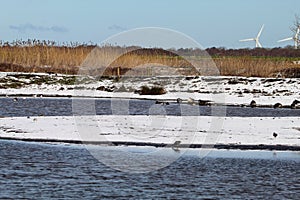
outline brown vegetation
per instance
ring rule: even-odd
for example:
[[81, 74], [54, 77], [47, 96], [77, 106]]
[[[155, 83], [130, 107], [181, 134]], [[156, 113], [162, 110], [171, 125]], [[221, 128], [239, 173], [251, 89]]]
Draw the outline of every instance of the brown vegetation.
[[294, 64], [288, 60], [276, 60], [272, 58], [255, 58], [248, 56], [244, 56], [242, 57], [230, 57], [214, 58], [214, 61], [218, 67], [221, 75], [225, 75], [243, 76], [249, 77], [253, 76], [260, 77], [274, 77], [278, 76], [295, 77], [292, 71], [300, 69], [300, 66]]
[[56, 46], [55, 42], [47, 41], [41, 41], [30, 40], [26, 41], [22, 41], [14, 42], [13, 44], [5, 43], [0, 47], [0, 71], [14, 71], [37, 72], [50, 72], [72, 74], [76, 73], [77, 69], [75, 68], [78, 67], [94, 46], [81, 45], [77, 46]]
[[211, 56], [221, 75], [246, 76], [271, 77], [277, 76], [280, 72], [282, 76], [291, 77], [299, 77], [300, 65], [292, 62], [300, 60], [300, 50], [288, 48], [258, 49], [236, 49], [210, 48], [205, 51], [198, 49], [183, 49], [173, 50], [151, 49], [144, 49], [137, 47], [122, 47], [106, 46], [99, 48], [91, 44], [83, 44], [73, 43], [61, 45], [50, 41], [43, 41], [30, 40], [26, 41], [19, 41], [12, 43], [6, 43], [0, 42], [0, 71], [31, 72], [63, 73], [66, 74], [77, 74], [79, 70], [85, 69], [90, 73], [98, 72], [104, 75], [121, 75], [139, 66], [146, 66], [144, 75], [156, 75], [147, 71], [152, 65], [173, 67], [177, 70], [183, 70], [179, 73], [184, 75], [197, 74], [197, 70], [193, 68], [192, 63], [186, 60], [181, 56], [186, 56], [198, 61], [204, 58], [210, 60], [208, 54]]

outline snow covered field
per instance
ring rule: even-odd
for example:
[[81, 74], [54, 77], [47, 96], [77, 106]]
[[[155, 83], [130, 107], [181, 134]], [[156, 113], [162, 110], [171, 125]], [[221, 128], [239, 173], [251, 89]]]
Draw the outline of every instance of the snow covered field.
[[[32, 117], [28, 118], [24, 117], [0, 118], [0, 137], [24, 139], [28, 138], [35, 139], [63, 140], [108, 142], [117, 141], [155, 143], [174, 144], [177, 140], [184, 144], [223, 144], [228, 145], [232, 144], [245, 145], [257, 145], [261, 144], [268, 145], [277, 145], [300, 146], [300, 117], [270, 118], [271, 117], [255, 118], [225, 117], [226, 118], [198, 116], [200, 117], [160, 116], [127, 116], [121, 115], [117, 116], [110, 115], [106, 116], [55, 117]], [[276, 139], [272, 134], [277, 133]]]
[[[263, 78], [225, 77], [147, 77], [140, 77], [122, 78], [118, 80], [111, 78], [97, 80], [92, 77], [81, 77], [62, 75], [11, 73], [0, 72], [0, 95], [4, 96], [11, 95], [56, 96], [98, 97], [135, 98], [176, 100], [178, 98], [185, 100], [191, 99], [200, 100], [209, 100], [216, 103], [227, 104], [242, 104], [249, 105], [253, 99], [259, 105], [271, 106], [277, 103], [288, 106], [290, 106], [294, 100], [300, 100], [300, 79]], [[159, 86], [164, 88], [168, 92], [163, 95], [140, 95], [133, 92], [139, 90], [141, 86]]]
[[[253, 117], [247, 118], [237, 117], [183, 116], [143, 116], [110, 115], [106, 116], [50, 117], [18, 117], [0, 118], [0, 137], [5, 138], [28, 139], [37, 139], [111, 142], [111, 141], [156, 143], [173, 144], [177, 141], [181, 144], [210, 144], [241, 145], [277, 145], [300, 146], [300, 117], [265, 117], [261, 118]], [[294, 100], [300, 100], [300, 79], [225, 77], [125, 77], [118, 80], [114, 78], [97, 79], [92, 77], [83, 77], [64, 75], [9, 73], [1, 73], [0, 74], [0, 96], [39, 96], [98, 97], [157, 99], [157, 100], [174, 101], [178, 98], [190, 103], [199, 100], [206, 100], [221, 104], [248, 105], [253, 99], [258, 105], [269, 106], [279, 103], [285, 106], [290, 106]], [[142, 86], [159, 86], [164, 88], [167, 93], [163, 95], [140, 95], [134, 92]]]

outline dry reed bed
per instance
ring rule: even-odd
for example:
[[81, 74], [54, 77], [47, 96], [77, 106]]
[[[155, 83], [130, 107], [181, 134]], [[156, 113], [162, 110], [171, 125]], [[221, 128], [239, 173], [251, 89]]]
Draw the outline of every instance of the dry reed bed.
[[[164, 66], [169, 66], [181, 69], [185, 69], [184, 75], [197, 74], [197, 71], [193, 69], [190, 62], [186, 61], [181, 57], [173, 53], [159, 49], [140, 49], [136, 47], [124, 48], [120, 47], [106, 46], [99, 48], [92, 45], [64, 46], [60, 46], [39, 44], [33, 45], [18, 45], [12, 46], [8, 45], [0, 46], [0, 71], [31, 72], [39, 72], [56, 73], [73, 74], [82, 73], [82, 69], [94, 74], [95, 72], [107, 75], [117, 75], [119, 69], [119, 74], [123, 74], [137, 66], [141, 66], [153, 63]], [[270, 57], [230, 56], [224, 56], [222, 57], [212, 57], [213, 60], [219, 70], [220, 75], [241, 76], [273, 77], [278, 75], [278, 72], [282, 72], [284, 77], [294, 76], [300, 72], [300, 64], [293, 64], [289, 58], [274, 59]], [[198, 58], [193, 56], [193, 59]]]
[[218, 67], [221, 75], [238, 76], [244, 76], [249, 77], [253, 76], [260, 77], [267, 77], [284, 76], [289, 77], [294, 75], [291, 73], [287, 74], [285, 69], [292, 69], [291, 72], [295, 71], [295, 73], [300, 71], [300, 65], [297, 65], [292, 62], [288, 60], [283, 60], [285, 59], [278, 60], [270, 58], [255, 58], [247, 56], [243, 57], [232, 57], [214, 58], [214, 61]]

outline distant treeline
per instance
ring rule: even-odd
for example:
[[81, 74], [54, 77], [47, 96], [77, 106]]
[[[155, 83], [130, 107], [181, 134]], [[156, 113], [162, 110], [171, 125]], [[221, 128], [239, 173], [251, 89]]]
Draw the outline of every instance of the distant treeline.
[[[278, 47], [274, 48], [260, 48], [248, 49], [250, 48], [242, 49], [231, 49], [221, 48], [223, 47], [218, 48], [214, 47], [205, 49], [206, 52], [211, 56], [244, 56], [265, 57], [287, 57], [291, 58], [300, 57], [300, 49], [295, 49], [290, 46], [283, 48]], [[180, 55], [187, 55], [196, 54], [194, 55], [200, 54], [204, 50], [196, 49], [181, 48], [176, 50]]]
[[[228, 49], [224, 47], [213, 47], [204, 49], [194, 48], [189, 48], [167, 49], [167, 50], [177, 54], [186, 56], [195, 55], [203, 55], [205, 52], [212, 56], [250, 56], [273, 57], [300, 57], [300, 50], [295, 48], [289, 45], [283, 48], [282, 47], [268, 48], [257, 48], [249, 49], [251, 48], [237, 49]], [[4, 41], [0, 40], [0, 48], [19, 47], [41, 47], [73, 49], [76, 48], [86, 48], [89, 50], [94, 48], [98, 45], [92, 42], [83, 43], [75, 42], [59, 42], [48, 40], [43, 40], [30, 39], [26, 40], [15, 40], [11, 42]], [[116, 49], [126, 49], [127, 51], [136, 50], [135, 53], [141, 55], [147, 53], [148, 56], [151, 52], [147, 51], [143, 51], [143, 48], [138, 46], [117, 46], [109, 44], [104, 44], [103, 47], [108, 47]], [[160, 51], [163, 49], [157, 48], [153, 48], [153, 54], [161, 53], [163, 55], [167, 55], [166, 51]], [[175, 54], [169, 53], [173, 55]]]

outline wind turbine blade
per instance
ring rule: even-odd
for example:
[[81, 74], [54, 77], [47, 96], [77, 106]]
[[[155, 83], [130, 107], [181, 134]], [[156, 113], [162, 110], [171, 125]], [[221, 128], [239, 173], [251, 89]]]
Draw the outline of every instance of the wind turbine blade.
[[261, 34], [264, 27], [264, 24], [263, 24], [256, 38], [259, 38]]
[[239, 40], [240, 42], [251, 41], [256, 40], [253, 38], [248, 38], [250, 39], [245, 39]]
[[291, 38], [287, 38], [277, 41], [278, 42], [282, 42], [286, 41], [293, 40], [293, 37], [289, 37]]

